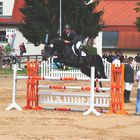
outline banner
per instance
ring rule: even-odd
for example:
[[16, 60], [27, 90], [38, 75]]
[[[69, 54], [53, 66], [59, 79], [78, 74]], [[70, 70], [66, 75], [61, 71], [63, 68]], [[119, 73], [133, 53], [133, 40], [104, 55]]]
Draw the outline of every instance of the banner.
[[13, 48], [14, 44], [14, 42], [16, 34], [16, 29], [12, 29], [8, 28], [10, 29], [6, 29], [6, 37], [8, 40], [9, 45], [10, 43], [11, 48]]

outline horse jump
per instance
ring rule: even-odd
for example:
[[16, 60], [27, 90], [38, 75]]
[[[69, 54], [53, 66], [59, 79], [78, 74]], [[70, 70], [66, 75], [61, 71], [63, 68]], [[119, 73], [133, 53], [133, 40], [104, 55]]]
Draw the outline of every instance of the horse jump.
[[[19, 78], [28, 78], [29, 81], [28, 82], [29, 85], [28, 86], [27, 92], [31, 92], [32, 94], [30, 99], [27, 99], [27, 106], [25, 107], [30, 107], [27, 109], [29, 109], [35, 106], [36, 107], [38, 108], [38, 95], [40, 96], [41, 94], [41, 102], [47, 102], [51, 104], [55, 104], [68, 105], [86, 106], [90, 106], [90, 109], [85, 113], [84, 114], [86, 115], [90, 113], [91, 112], [96, 113], [94, 114], [99, 115], [99, 112], [96, 111], [94, 107], [94, 106], [98, 106], [99, 107], [100, 102], [102, 99], [101, 106], [108, 107], [109, 107], [109, 101], [105, 99], [104, 101], [103, 98], [110, 98], [110, 95], [100, 94], [94, 94], [94, 83], [95, 79], [94, 78], [92, 79], [91, 77], [91, 86], [89, 87], [84, 87], [87, 91], [87, 89], [91, 91], [89, 95], [86, 94], [80, 95], [82, 93], [78, 94], [73, 94], [75, 93], [69, 94], [65, 94], [65, 96], [61, 93], [62, 94], [54, 93], [39, 93], [35, 91], [38, 91], [38, 80], [51, 79], [51, 78], [46, 76], [46, 77], [37, 76], [36, 74], [32, 76], [30, 75], [25, 77], [21, 76], [15, 76], [16, 70], [14, 70], [15, 79], [13, 78], [14, 82], [15, 81]], [[19, 110], [23, 110], [22, 109], [16, 106], [16, 104], [15, 99], [13, 99], [12, 105], [11, 105], [5, 110], [11, 110], [9, 109], [15, 108]], [[112, 99], [112, 94], [111, 97], [111, 111], [115, 112], [114, 109], [114, 101], [115, 96], [114, 95]], [[15, 98], [17, 97], [14, 97], [16, 94], [14, 93], [16, 93], [14, 89], [13, 91], [14, 92], [13, 94], [13, 98]], [[79, 78], [75, 78], [72, 80], [76, 80]], [[73, 87], [74, 89], [79, 87], [74, 86], [76, 87]], [[61, 80], [66, 80], [64, 79], [62, 77]], [[54, 86], [49, 86], [50, 89], [50, 87], [52, 88]], [[61, 88], [66, 88], [66, 87], [58, 87]], [[32, 74], [32, 72], [28, 72], [31, 74]], [[12, 86], [15, 88], [16, 88], [16, 86]], [[66, 86], [68, 87], [67, 88], [71, 88], [71, 87]], [[65, 102], [62, 102], [62, 98], [63, 100]], [[114, 82], [113, 85], [112, 87], [114, 87]], [[46, 97], [46, 95], [48, 96], [50, 97]], [[99, 98], [98, 100], [95, 98]], [[122, 108], [123, 110], [123, 106], [121, 106]], [[121, 70], [118, 71], [121, 72]], [[119, 72], [117, 71], [116, 71], [117, 73]], [[66, 79], [70, 79], [68, 78], [66, 78]], [[34, 83], [34, 84], [32, 83], [33, 81]], [[32, 102], [36, 101], [35, 102], [35, 103]], [[32, 103], [32, 105], [29, 104]], [[62, 96], [64, 97], [59, 97]], [[118, 102], [117, 105], [118, 107]], [[100, 81], [99, 79], [98, 81]], [[85, 98], [86, 96], [86, 100]], [[82, 88], [83, 90], [83, 87]], [[106, 96], [103, 96], [104, 95]], [[115, 107], [116, 109], [116, 106]]]
[[[78, 96], [78, 94], [65, 94], [65, 95], [59, 94], [59, 97], [58, 96], [54, 98], [57, 98], [57, 100], [62, 102], [63, 101], [60, 98], [66, 99], [64, 101], [65, 105], [71, 105], [86, 106], [84, 105], [89, 106], [90, 104], [90, 94], [81, 94], [81, 92]], [[96, 106], [105, 107], [109, 107], [109, 101], [108, 99], [110, 95], [109, 94], [102, 96], [104, 95], [99, 94], [94, 96], [98, 99], [96, 99]], [[47, 77], [36, 76], [36, 74], [34, 73], [35, 75], [33, 76], [19, 76], [15, 75], [13, 81], [17, 81], [17, 79], [24, 79], [22, 78], [30, 80], [33, 78], [38, 79], [36, 80], [52, 79], [52, 78], [45, 76]], [[47, 97], [46, 96], [46, 94], [43, 95], [41, 94], [43, 93], [39, 93], [39, 97], [40, 96], [42, 95], [43, 96], [41, 98], [43, 103], [45, 98], [46, 100], [46, 97], [49, 101], [51, 101], [50, 99], [47, 98], [51, 98], [52, 100], [52, 93], [47, 93], [48, 96], [50, 96], [51, 94], [51, 97]], [[68, 78], [56, 78], [54, 79], [67, 80], [84, 80], [81, 78], [70, 78], [66, 77]], [[8, 107], [7, 110], [9, 110], [13, 108], [15, 108], [19, 110], [23, 110], [20, 108], [21, 109], [14, 107], [16, 106]], [[85, 86], [81, 87], [84, 91], [84, 89], [87, 90], [87, 88], [88, 88], [89, 91], [91, 87], [83, 87]], [[14, 67], [14, 75], [16, 72], [16, 64]], [[16, 83], [14, 86], [13, 84], [13, 89], [16, 88]], [[57, 93], [53, 93], [53, 96], [56, 96]], [[75, 89], [80, 88], [75, 86], [76, 87], [72, 87]], [[67, 86], [67, 88], [71, 88], [69, 87]], [[31, 72], [28, 73], [31, 74]], [[29, 80], [28, 83], [29, 85]], [[14, 96], [16, 95], [15, 93]], [[16, 98], [15, 96], [14, 98]], [[102, 97], [102, 101], [101, 99]], [[103, 99], [104, 97], [104, 101]], [[49, 102], [51, 103], [53, 102]], [[58, 104], [60, 104], [59, 102]], [[62, 104], [64, 103], [60, 103]], [[61, 98], [60, 96], [61, 95]], [[70, 101], [67, 101], [68, 100]]]

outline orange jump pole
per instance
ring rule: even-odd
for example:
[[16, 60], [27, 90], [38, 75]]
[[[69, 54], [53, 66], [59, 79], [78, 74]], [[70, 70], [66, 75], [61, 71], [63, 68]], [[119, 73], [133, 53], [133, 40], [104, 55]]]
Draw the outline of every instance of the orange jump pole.
[[109, 113], [122, 114], [128, 114], [128, 112], [124, 110], [124, 64], [121, 64], [120, 67], [115, 67], [115, 66], [113, 63], [112, 65], [111, 74], [112, 72], [111, 79], [111, 98], [110, 109]]
[[27, 73], [28, 77], [31, 77], [27, 79], [27, 89], [26, 102], [26, 106], [22, 108], [25, 109], [33, 109], [35, 110], [42, 109], [42, 108], [38, 106], [38, 81], [40, 78], [38, 75], [38, 66], [39, 68], [38, 64], [39, 66], [38, 62], [27, 62]]

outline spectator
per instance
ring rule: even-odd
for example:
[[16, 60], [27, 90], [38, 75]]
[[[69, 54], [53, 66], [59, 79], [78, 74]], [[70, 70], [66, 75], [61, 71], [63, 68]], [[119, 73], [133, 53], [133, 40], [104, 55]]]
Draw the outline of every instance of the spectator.
[[130, 100], [130, 96], [132, 88], [132, 86], [134, 82], [134, 70], [132, 65], [133, 61], [133, 57], [129, 57], [128, 59], [128, 63], [126, 65], [125, 63], [124, 74], [124, 80], [125, 84], [124, 97], [124, 101], [125, 103], [132, 102]]
[[112, 64], [115, 64], [115, 67], [120, 67], [120, 63], [121, 64], [119, 57], [120, 58], [117, 54], [116, 58], [112, 61]]
[[136, 71], [140, 69], [140, 63], [139, 65], [140, 61], [140, 54], [138, 52], [134, 59], [136, 62]]
[[1, 44], [0, 49], [0, 54], [3, 54], [3, 46]]
[[124, 60], [124, 56], [122, 52], [120, 52], [120, 59], [119, 57], [121, 64]]
[[140, 54], [138, 52], [134, 59], [137, 63], [140, 63]]
[[15, 49], [13, 49], [10, 54], [13, 65], [14, 64], [18, 63], [17, 62], [17, 55], [15, 51]]
[[26, 53], [26, 50], [24, 42], [23, 42], [19, 45], [20, 53], [21, 57], [23, 54], [24, 53]]
[[111, 50], [107, 58], [107, 60], [108, 62], [112, 63], [113, 57]]
[[138, 72], [137, 70], [136, 76], [136, 80], [138, 83], [137, 97], [136, 106], [136, 115], [140, 115], [140, 69]]
[[103, 59], [107, 59], [107, 54], [105, 52], [102, 56]]
[[5, 51], [6, 55], [10, 55], [11, 47], [9, 43], [7, 43], [7, 44], [4, 49], [5, 49]]
[[126, 54], [123, 61], [123, 63], [128, 63], [128, 58]]

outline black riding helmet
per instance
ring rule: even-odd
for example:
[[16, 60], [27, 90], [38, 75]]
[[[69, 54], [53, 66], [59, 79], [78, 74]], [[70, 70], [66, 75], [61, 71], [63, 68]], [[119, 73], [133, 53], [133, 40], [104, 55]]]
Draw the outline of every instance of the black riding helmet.
[[63, 29], [65, 30], [66, 29], [71, 29], [71, 26], [69, 24], [65, 24]]

